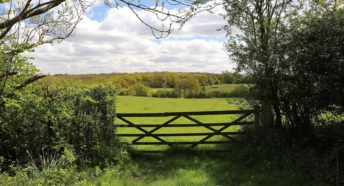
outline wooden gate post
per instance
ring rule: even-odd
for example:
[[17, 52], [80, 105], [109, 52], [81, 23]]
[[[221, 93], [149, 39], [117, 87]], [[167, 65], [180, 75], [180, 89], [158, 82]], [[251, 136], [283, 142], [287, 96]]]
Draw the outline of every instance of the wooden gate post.
[[273, 127], [273, 119], [272, 108], [272, 104], [270, 100], [262, 100], [261, 109], [261, 123], [264, 127], [268, 129], [272, 129]]
[[255, 128], [256, 128], [260, 125], [261, 117], [261, 111], [259, 105], [255, 105], [254, 108], [254, 118]]

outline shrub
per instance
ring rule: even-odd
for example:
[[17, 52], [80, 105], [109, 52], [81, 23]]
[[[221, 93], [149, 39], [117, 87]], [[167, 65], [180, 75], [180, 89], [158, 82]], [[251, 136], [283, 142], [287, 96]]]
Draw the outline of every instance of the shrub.
[[36, 85], [16, 97], [16, 99], [9, 102], [5, 107], [1, 108], [0, 121], [0, 156], [4, 157], [4, 164], [8, 165], [13, 162], [27, 163], [29, 160], [27, 153], [28, 151], [36, 162], [43, 153], [60, 155], [63, 154], [65, 147], [71, 145], [76, 157], [76, 161], [78, 165], [82, 164], [95, 166], [98, 165], [103, 166], [116, 162], [117, 155], [121, 149], [115, 135], [114, 119], [115, 117], [115, 97], [116, 91], [112, 86], [78, 87], [65, 84], [63, 85], [53, 85], [44, 83]]
[[159, 91], [152, 92], [152, 97], [168, 98], [176, 98], [177, 96], [174, 91], [175, 90], [157, 90]]
[[[231, 90], [227, 91], [222, 91], [216, 90], [207, 92], [207, 97], [227, 98], [230, 97], [244, 98], [249, 96], [250, 94], [250, 90], [247, 86], [243, 85], [232, 85], [234, 86]], [[212, 86], [211, 88], [213, 88]]]
[[132, 95], [135, 96], [148, 96], [149, 90], [150, 89], [146, 86], [140, 83], [138, 83], [134, 85], [129, 88], [129, 92], [132, 92]]
[[210, 91], [212, 92], [207, 93], [207, 97], [214, 98], [226, 98], [231, 97], [231, 94], [228, 92], [214, 91]]
[[149, 94], [149, 87], [146, 86], [140, 83], [137, 83], [133, 85], [123, 89], [119, 92], [119, 95], [132, 96], [148, 96]]
[[249, 94], [249, 88], [243, 85], [238, 85], [240, 86], [235, 86], [231, 92], [229, 93], [230, 97], [247, 97]]

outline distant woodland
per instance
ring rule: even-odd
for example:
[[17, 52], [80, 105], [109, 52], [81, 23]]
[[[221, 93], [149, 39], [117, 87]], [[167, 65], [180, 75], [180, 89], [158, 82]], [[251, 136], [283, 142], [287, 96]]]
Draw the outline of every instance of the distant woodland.
[[[105, 83], [113, 85], [118, 89], [120, 95], [141, 96], [164, 97], [182, 97], [191, 98], [196, 97], [200, 98], [205, 97], [245, 97], [249, 91], [246, 85], [251, 84], [252, 80], [249, 76], [237, 73], [225, 72], [220, 74], [208, 73], [192, 73], [170, 72], [147, 72], [145, 73], [123, 73], [101, 74], [68, 75], [61, 75], [61, 74], [49, 76], [45, 79], [53, 83], [69, 82], [70, 83], [95, 85], [101, 83]], [[233, 84], [233, 86], [229, 88], [228, 84]], [[227, 87], [223, 87], [223, 85], [227, 85]]]

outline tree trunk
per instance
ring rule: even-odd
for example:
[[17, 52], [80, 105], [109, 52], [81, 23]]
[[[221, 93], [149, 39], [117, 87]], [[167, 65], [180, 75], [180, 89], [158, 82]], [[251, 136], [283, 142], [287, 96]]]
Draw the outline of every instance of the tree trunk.
[[275, 127], [278, 128], [282, 128], [282, 116], [280, 106], [280, 101], [278, 93], [277, 84], [276, 82], [272, 82], [271, 88], [272, 87], [273, 87], [272, 89], [273, 93], [272, 91], [273, 97], [273, 106], [275, 113], [276, 118], [275, 123]]
[[271, 100], [265, 99], [262, 102], [262, 110], [261, 121], [262, 125], [266, 127], [267, 128], [272, 128], [273, 126], [273, 119], [272, 108], [272, 104]]
[[276, 128], [282, 128], [282, 120], [281, 111], [279, 105], [278, 101], [277, 103], [272, 104], [274, 105], [274, 109], [276, 117], [276, 119], [275, 124]]

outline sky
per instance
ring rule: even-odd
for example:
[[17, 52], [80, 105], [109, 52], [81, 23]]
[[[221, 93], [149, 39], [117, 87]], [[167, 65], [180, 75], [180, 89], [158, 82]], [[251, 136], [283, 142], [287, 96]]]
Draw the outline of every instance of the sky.
[[[184, 72], [201, 72], [220, 73], [224, 71], [232, 71], [234, 64], [230, 62], [224, 44], [226, 40], [224, 31], [217, 30], [227, 22], [220, 15], [207, 12], [200, 13], [187, 22], [185, 26], [180, 30], [176, 30], [167, 37], [159, 40], [154, 37], [149, 28], [142, 24], [127, 7], [117, 8], [108, 8], [100, 3], [98, 3], [90, 9], [88, 13], [78, 25], [73, 36], [65, 40], [61, 43], [48, 44], [38, 47], [33, 54], [29, 54], [35, 59], [31, 62], [38, 67], [43, 74], [76, 74], [99, 73], [128, 72], [148, 72], [161, 71]], [[146, 12], [142, 11], [138, 12], [144, 19], [153, 24], [158, 24], [157, 20], [151, 15]], [[222, 10], [218, 9], [213, 12], [219, 12]]]

